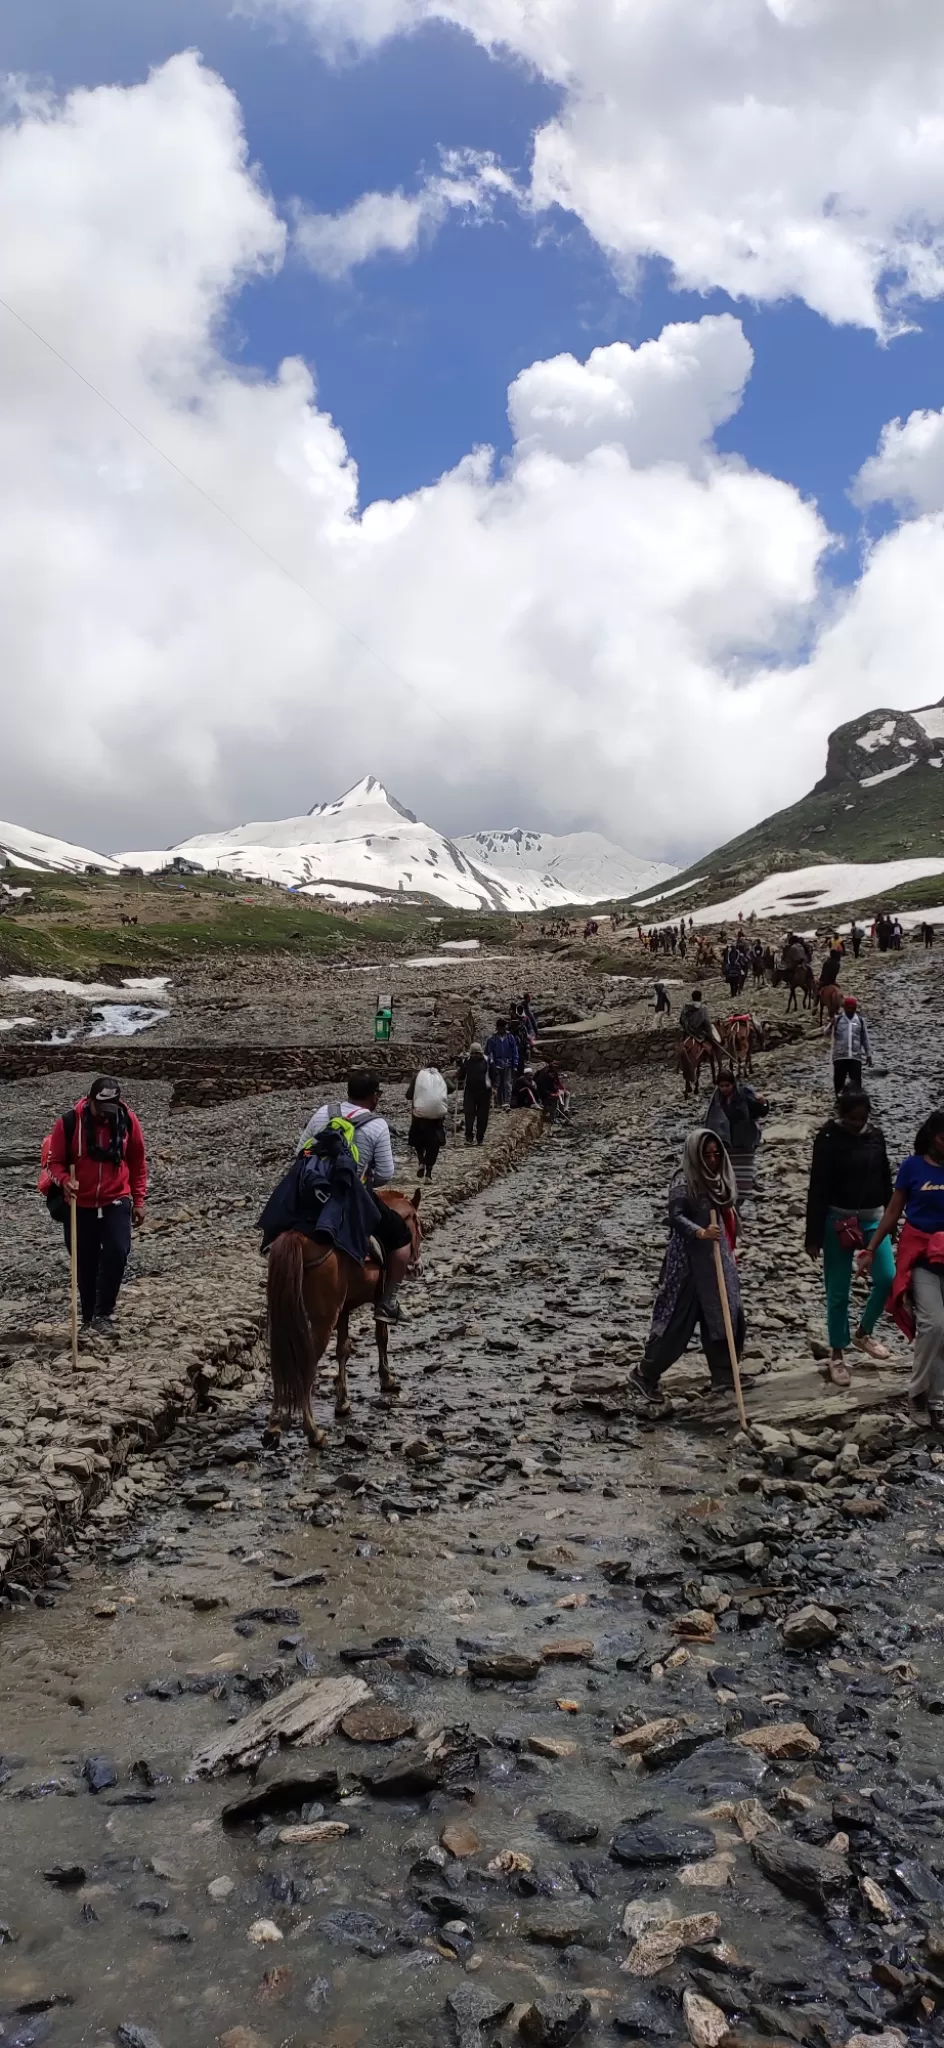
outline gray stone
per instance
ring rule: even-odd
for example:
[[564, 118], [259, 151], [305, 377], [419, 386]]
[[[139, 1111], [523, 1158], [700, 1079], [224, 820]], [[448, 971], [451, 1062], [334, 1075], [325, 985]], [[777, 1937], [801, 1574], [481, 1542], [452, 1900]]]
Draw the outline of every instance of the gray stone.
[[632, 1867], [656, 1866], [695, 1861], [712, 1856], [716, 1846], [714, 1834], [709, 1830], [695, 1826], [663, 1828], [651, 1823], [626, 1826], [614, 1836], [611, 1846], [611, 1854], [615, 1860]]
[[583, 2030], [591, 2015], [591, 2006], [588, 1998], [580, 1994], [561, 1994], [534, 2002], [523, 2015], [519, 2024], [519, 2031], [528, 2042], [538, 2044], [538, 2048], [562, 2048]]
[[538, 1654], [509, 1650], [469, 1656], [468, 1669], [470, 1677], [496, 1682], [530, 1681], [537, 1677], [543, 1666], [543, 1659]]
[[481, 2027], [495, 2024], [504, 2019], [511, 2009], [512, 2001], [497, 1994], [484, 1985], [465, 1983], [448, 1996], [447, 2004], [455, 2020], [458, 2034], [459, 2048], [481, 2048]]
[[837, 1616], [815, 1603], [809, 1603], [787, 1615], [782, 1623], [781, 1634], [786, 1647], [795, 1650], [818, 1649], [832, 1644], [838, 1630]]
[[756, 1837], [751, 1846], [752, 1854], [762, 1872], [785, 1893], [802, 1899], [822, 1909], [850, 1883], [850, 1870], [845, 1858], [835, 1852], [796, 1841], [786, 1836], [762, 1834]]
[[566, 1810], [552, 1809], [538, 1815], [538, 1823], [542, 1830], [558, 1842], [566, 1844], [585, 1844], [596, 1840], [600, 1832], [599, 1825], [592, 1820]]

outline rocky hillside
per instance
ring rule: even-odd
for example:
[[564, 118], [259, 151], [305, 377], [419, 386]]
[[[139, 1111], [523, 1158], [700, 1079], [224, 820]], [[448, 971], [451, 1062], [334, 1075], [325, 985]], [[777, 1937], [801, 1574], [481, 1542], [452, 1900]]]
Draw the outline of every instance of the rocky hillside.
[[829, 737], [825, 772], [812, 790], [796, 804], [776, 813], [704, 857], [678, 877], [665, 904], [688, 908], [739, 892], [772, 873], [834, 862], [884, 862], [944, 854], [944, 698], [937, 704], [910, 712], [881, 707], [836, 729]]

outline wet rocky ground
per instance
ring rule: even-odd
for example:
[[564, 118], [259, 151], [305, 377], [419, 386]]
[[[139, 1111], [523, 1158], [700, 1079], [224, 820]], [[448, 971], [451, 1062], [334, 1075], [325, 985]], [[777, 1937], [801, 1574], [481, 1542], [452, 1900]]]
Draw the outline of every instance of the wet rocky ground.
[[[752, 1431], [742, 1438], [732, 1406], [707, 1397], [697, 1356], [670, 1375], [673, 1415], [657, 1425], [635, 1412], [625, 1379], [643, 1344], [664, 1238], [664, 1191], [691, 1119], [669, 1074], [584, 1086], [578, 1116], [449, 1213], [444, 1195], [394, 1356], [404, 1391], [393, 1409], [379, 1402], [365, 1331], [352, 1376], [354, 1412], [314, 1459], [297, 1436], [266, 1450], [261, 1354], [205, 1383], [209, 1406], [127, 1465], [126, 1483], [69, 1534], [38, 1593], [25, 1583], [1, 1625], [0, 2019], [7, 2044], [277, 2044], [589, 2042], [825, 2044], [933, 2037], [944, 2002], [944, 1700], [941, 1678], [944, 1449], [903, 1420], [903, 1345], [890, 1372], [858, 1371], [850, 1397], [824, 1390], [812, 1353], [824, 1336], [819, 1276], [801, 1254], [809, 1140], [827, 1105], [824, 1047], [812, 1031], [757, 1073], [774, 1100], [760, 1196], [743, 1245]], [[201, 1293], [208, 1326], [249, 1247], [245, 1213], [224, 1207], [218, 1170], [245, 1161], [253, 1204], [272, 1170], [252, 1162], [302, 1107], [272, 1096], [167, 1122], [166, 1179], [128, 1304], [163, 1289], [167, 1370], [190, 1287]], [[861, 989], [878, 1032], [876, 1098], [895, 1154], [939, 1087], [936, 970], [910, 958], [863, 966]], [[257, 1757], [279, 1716], [319, 1711], [334, 1732]], [[21, 1321], [42, 1305], [44, 1245], [30, 1258], [22, 1222]], [[24, 1114], [44, 1113], [50, 1080], [22, 1083]], [[191, 1220], [167, 1221], [188, 1177]], [[216, 1741], [235, 1752], [212, 1772], [205, 1750]]]

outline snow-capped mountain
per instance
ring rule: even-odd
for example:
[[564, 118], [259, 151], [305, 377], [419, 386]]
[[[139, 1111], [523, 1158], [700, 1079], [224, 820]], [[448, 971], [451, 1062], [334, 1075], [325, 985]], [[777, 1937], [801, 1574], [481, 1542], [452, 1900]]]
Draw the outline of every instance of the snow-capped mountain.
[[116, 874], [120, 868], [118, 860], [53, 837], [37, 833], [15, 825], [0, 822], [0, 865], [8, 860], [18, 867], [36, 872], [65, 872], [80, 873], [91, 867]]
[[366, 777], [340, 798], [299, 817], [249, 824], [214, 834], [200, 834], [165, 851], [131, 851], [120, 856], [123, 864], [152, 871], [177, 858], [205, 869], [267, 880], [339, 901], [371, 901], [428, 896], [460, 909], [522, 912], [537, 907], [516, 880], [501, 877], [471, 862], [449, 839], [417, 819], [386, 792], [373, 776]]
[[210, 869], [271, 881], [343, 902], [429, 896], [456, 908], [512, 912], [540, 911], [568, 903], [589, 903], [664, 879], [676, 870], [641, 860], [593, 833], [556, 837], [534, 833], [482, 833], [454, 842], [415, 818], [369, 775], [340, 798], [299, 817], [249, 824], [218, 833], [198, 835], [162, 852], [127, 852], [121, 862], [151, 871], [175, 858]]
[[597, 833], [581, 832], [561, 836], [520, 829], [482, 831], [455, 840], [457, 847], [473, 861], [507, 877], [513, 876], [531, 892], [542, 893], [545, 903], [591, 903], [620, 898], [643, 888], [652, 887], [676, 874], [677, 868], [633, 854]]
[[545, 910], [565, 904], [587, 904], [661, 882], [676, 870], [642, 860], [594, 833], [558, 837], [532, 832], [486, 832], [455, 842], [416, 818], [369, 775], [335, 801], [319, 805], [303, 816], [257, 822], [194, 836], [169, 848], [126, 851], [112, 858], [12, 826], [0, 826], [0, 846], [18, 866], [76, 872], [92, 866], [114, 873], [125, 867], [153, 873], [170, 866], [259, 880], [348, 903], [431, 898], [456, 909], [517, 913]]

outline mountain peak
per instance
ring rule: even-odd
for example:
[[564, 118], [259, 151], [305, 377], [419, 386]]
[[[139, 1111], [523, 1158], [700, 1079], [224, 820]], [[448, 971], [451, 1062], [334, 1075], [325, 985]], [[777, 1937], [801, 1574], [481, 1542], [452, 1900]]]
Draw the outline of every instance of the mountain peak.
[[340, 813], [369, 807], [373, 811], [385, 808], [411, 823], [417, 823], [415, 815], [390, 795], [383, 784], [371, 774], [366, 774], [339, 798], [329, 803], [313, 806], [307, 815], [311, 817], [336, 816]]

